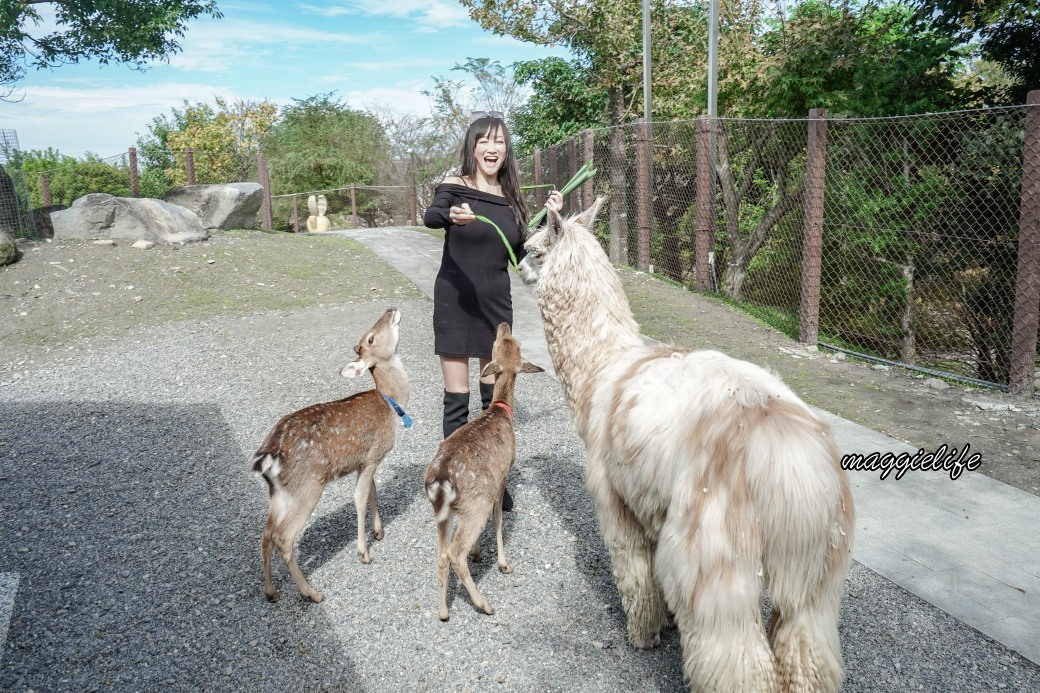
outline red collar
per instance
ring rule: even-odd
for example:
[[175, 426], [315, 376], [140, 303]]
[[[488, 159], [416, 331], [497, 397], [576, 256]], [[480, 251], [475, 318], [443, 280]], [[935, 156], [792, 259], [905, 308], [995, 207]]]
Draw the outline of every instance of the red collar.
[[501, 401], [494, 401], [491, 406], [497, 406], [505, 410], [509, 417], [511, 422], [515, 419], [512, 411], [510, 407]]

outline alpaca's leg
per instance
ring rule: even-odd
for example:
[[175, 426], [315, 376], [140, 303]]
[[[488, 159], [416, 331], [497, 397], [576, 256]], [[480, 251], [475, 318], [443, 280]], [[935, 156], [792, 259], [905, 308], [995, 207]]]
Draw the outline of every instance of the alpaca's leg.
[[844, 676], [838, 629], [839, 607], [849, 560], [849, 540], [852, 530], [851, 500], [847, 487], [843, 487], [843, 506], [847, 512], [838, 512], [827, 530], [801, 537], [801, 544], [789, 541], [782, 543], [778, 537], [767, 547], [771, 594], [774, 608], [770, 637], [783, 691], [841, 691]]
[[761, 543], [752, 506], [736, 492], [717, 487], [707, 494], [701, 485], [675, 490], [673, 502], [659, 538], [656, 574], [675, 617], [682, 643], [684, 675], [694, 691], [770, 692], [779, 690], [774, 662], [761, 621], [759, 602], [764, 580], [760, 559]]
[[595, 501], [597, 515], [603, 536], [611, 557], [613, 577], [620, 593], [627, 620], [628, 642], [636, 648], [652, 648], [660, 644], [660, 629], [668, 623], [669, 617], [663, 596], [654, 578], [653, 555], [655, 547], [647, 537], [641, 525], [614, 490], [604, 472], [604, 464], [590, 454], [587, 467], [587, 485]]

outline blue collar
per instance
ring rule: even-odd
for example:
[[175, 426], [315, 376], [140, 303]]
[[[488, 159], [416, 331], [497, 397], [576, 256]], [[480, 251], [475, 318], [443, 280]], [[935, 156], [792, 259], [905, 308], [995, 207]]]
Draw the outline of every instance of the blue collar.
[[396, 401], [387, 395], [380, 393], [394, 410], [402, 419], [403, 424], [406, 429], [411, 427], [413, 423], [412, 419]]

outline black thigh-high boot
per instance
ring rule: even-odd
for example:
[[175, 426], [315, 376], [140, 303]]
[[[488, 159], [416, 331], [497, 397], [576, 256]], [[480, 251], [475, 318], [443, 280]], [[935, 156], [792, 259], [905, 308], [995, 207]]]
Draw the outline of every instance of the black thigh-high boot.
[[[482, 409], [487, 410], [492, 403], [494, 387], [493, 383], [489, 384], [481, 381], [479, 385], [481, 397]], [[503, 511], [511, 511], [513, 507], [513, 501], [507, 489], [503, 489]]]
[[448, 437], [456, 430], [467, 422], [469, 411], [469, 392], [458, 393], [450, 392], [445, 390], [443, 401], [443, 432], [444, 438]]

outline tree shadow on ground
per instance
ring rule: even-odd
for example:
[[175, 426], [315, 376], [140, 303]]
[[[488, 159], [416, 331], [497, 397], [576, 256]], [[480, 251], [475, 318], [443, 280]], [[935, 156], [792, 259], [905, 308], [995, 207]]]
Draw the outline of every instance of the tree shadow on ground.
[[268, 504], [218, 408], [211, 405], [54, 402], [0, 405], [0, 572], [16, 572], [20, 579], [0, 674], [0, 689], [93, 690], [105, 686], [145, 690], [203, 690], [235, 688], [258, 691], [332, 687], [356, 690], [359, 680], [321, 610], [299, 600], [277, 610], [262, 597], [258, 524]]

